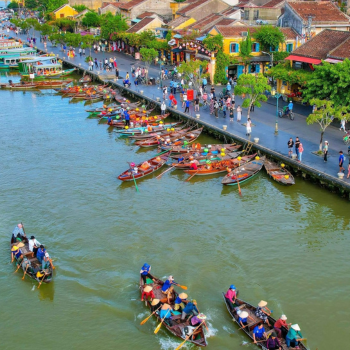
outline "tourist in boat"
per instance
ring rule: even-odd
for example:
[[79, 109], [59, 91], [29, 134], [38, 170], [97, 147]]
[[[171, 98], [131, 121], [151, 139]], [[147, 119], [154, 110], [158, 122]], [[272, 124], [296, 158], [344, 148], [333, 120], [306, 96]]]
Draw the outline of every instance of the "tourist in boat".
[[38, 250], [40, 245], [42, 244], [34, 238], [36, 237], [32, 235], [30, 238], [29, 243], [29, 251], [33, 252], [33, 256], [36, 256], [37, 250]]
[[145, 263], [142, 267], [140, 272], [142, 280], [143, 280], [144, 284], [148, 283], [147, 282], [147, 278], [152, 279], [150, 280], [155, 281], [154, 277], [150, 274], [151, 268], [151, 266], [149, 264]]
[[295, 325], [291, 325], [291, 327], [289, 330], [289, 331], [286, 336], [286, 344], [288, 348], [292, 346], [293, 347], [296, 349], [299, 349], [299, 344], [298, 340], [302, 338], [302, 334], [301, 334], [299, 325], [297, 324], [293, 324]]
[[173, 285], [178, 285], [174, 280], [173, 276], [169, 276], [167, 280], [164, 283], [162, 287], [161, 292], [167, 296], [168, 303], [170, 303], [170, 297], [173, 291]]
[[189, 163], [192, 164], [190, 166], [191, 170], [198, 170], [197, 163], [199, 161], [195, 160], [193, 160]]
[[265, 330], [263, 326], [263, 322], [255, 327], [253, 331], [253, 335], [254, 343], [261, 340], [266, 339], [266, 334]]
[[36, 256], [40, 264], [42, 264], [44, 256], [45, 256], [45, 253], [46, 251], [43, 245], [40, 245], [39, 250], [38, 248], [37, 254]]
[[124, 111], [125, 125], [126, 126], [130, 126], [130, 116], [128, 112], [126, 111]]
[[13, 236], [12, 240], [16, 241], [25, 241], [27, 239], [26, 235], [23, 230], [23, 226], [20, 222], [14, 229], [12, 233], [13, 235]]
[[247, 311], [242, 311], [239, 315], [239, 317], [238, 321], [242, 328], [243, 327], [247, 325], [248, 325], [248, 319], [251, 319], [249, 320], [254, 321], [254, 318], [249, 315]]
[[164, 320], [168, 325], [172, 326], [171, 316], [172, 316], [173, 311], [170, 305], [165, 303], [162, 307], [159, 315], [161, 319], [165, 319]]
[[292, 323], [288, 324], [286, 322], [287, 319], [286, 315], [282, 315], [276, 322], [274, 325], [274, 328], [277, 334], [278, 338], [282, 338], [282, 327], [284, 327], [288, 329], [291, 324]]
[[185, 293], [180, 293], [176, 299], [175, 298], [175, 303], [174, 310], [177, 311], [182, 312], [185, 307], [185, 306], [188, 302], [187, 299], [188, 295]]
[[152, 313], [159, 309], [159, 308], [162, 304], [160, 300], [161, 299], [153, 299], [151, 303], [151, 309]]
[[235, 306], [236, 298], [236, 289], [235, 285], [231, 284], [229, 288], [225, 295], [225, 299], [230, 308], [230, 309], [232, 312]]
[[196, 316], [200, 313], [199, 312], [197, 308], [197, 304], [196, 300], [192, 300], [192, 301], [187, 303], [186, 307], [183, 309], [181, 317], [181, 320], [184, 321], [188, 315], [192, 316]]
[[44, 258], [43, 256], [42, 263], [42, 270], [48, 269], [50, 265], [50, 259], [49, 255], [45, 250]]
[[260, 301], [256, 309], [255, 314], [258, 317], [264, 321], [264, 323], [265, 323], [270, 326], [270, 324], [268, 318], [268, 317], [271, 313], [271, 312], [267, 307], [267, 302], [262, 300], [263, 301]]
[[144, 300], [148, 301], [152, 301], [155, 297], [154, 293], [151, 286], [147, 285], [148, 286], [144, 287], [141, 297], [141, 301], [145, 301]]
[[14, 245], [11, 249], [11, 262], [13, 262], [15, 257], [19, 264], [21, 262], [19, 261], [23, 259], [23, 254], [19, 247], [18, 247]]
[[277, 337], [276, 338], [276, 333], [273, 332], [269, 338], [268, 337], [267, 344], [267, 348], [270, 350], [281, 350], [282, 348], [280, 343]]

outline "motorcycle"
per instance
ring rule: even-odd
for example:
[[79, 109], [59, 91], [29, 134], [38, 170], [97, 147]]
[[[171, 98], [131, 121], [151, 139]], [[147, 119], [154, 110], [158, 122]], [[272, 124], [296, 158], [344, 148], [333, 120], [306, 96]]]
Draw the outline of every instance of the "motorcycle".
[[289, 120], [294, 120], [294, 115], [292, 111], [287, 108], [289, 107], [284, 107], [284, 108], [279, 110], [278, 115], [280, 118], [284, 118], [285, 117], [291, 119]]

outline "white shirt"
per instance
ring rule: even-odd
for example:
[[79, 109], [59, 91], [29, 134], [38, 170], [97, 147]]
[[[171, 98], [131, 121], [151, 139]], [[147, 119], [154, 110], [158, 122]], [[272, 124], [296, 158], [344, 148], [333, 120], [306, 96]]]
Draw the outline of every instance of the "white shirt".
[[41, 245], [40, 242], [39, 242], [35, 239], [30, 239], [29, 242], [29, 249], [32, 253], [34, 245], [36, 245], [38, 247]]
[[161, 110], [166, 110], [166, 104], [163, 102], [161, 105]]

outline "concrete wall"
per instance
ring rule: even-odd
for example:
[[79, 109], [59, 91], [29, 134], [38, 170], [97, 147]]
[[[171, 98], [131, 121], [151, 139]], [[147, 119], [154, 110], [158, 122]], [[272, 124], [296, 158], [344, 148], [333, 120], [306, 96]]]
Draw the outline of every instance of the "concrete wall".
[[[249, 11], [249, 18], [244, 17], [244, 20], [246, 20], [251, 24], [255, 23], [257, 19], [259, 19], [274, 22], [276, 23], [278, 18], [281, 14], [281, 9], [279, 8], [257, 8], [245, 7], [244, 10], [244, 14]], [[255, 12], [253, 11], [258, 11], [258, 15], [256, 19], [254, 19], [254, 16]]]
[[[98, 10], [102, 5], [102, 0], [69, 0], [69, 3], [71, 6], [76, 5], [84, 5], [89, 8], [94, 10]], [[104, 0], [105, 1], [107, 0]]]
[[139, 5], [135, 6], [130, 12], [130, 15], [129, 15], [131, 19], [135, 18], [142, 13], [147, 11], [154, 12], [162, 16], [172, 16], [172, 10], [170, 7], [170, 0], [147, 0], [149, 1], [145, 1]]
[[279, 25], [283, 27], [292, 27], [295, 31], [301, 35], [303, 34], [303, 24], [301, 20], [291, 9], [288, 5], [288, 3], [286, 3], [283, 16], [282, 17], [279, 21]]
[[213, 0], [209, 3], [206, 3], [201, 6], [196, 7], [193, 11], [189, 11], [186, 15], [192, 17], [198, 21], [203, 18], [209, 15], [214, 13], [218, 13], [228, 8], [228, 4], [224, 2], [219, 0]]

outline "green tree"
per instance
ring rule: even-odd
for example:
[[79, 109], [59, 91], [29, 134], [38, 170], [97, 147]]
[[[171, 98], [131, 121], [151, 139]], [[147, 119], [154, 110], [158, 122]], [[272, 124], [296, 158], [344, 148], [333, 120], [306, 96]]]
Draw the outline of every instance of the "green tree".
[[101, 30], [101, 37], [104, 39], [110, 39], [113, 34], [120, 32], [125, 32], [128, 28], [128, 26], [125, 18], [120, 14], [115, 15], [115, 16], [109, 12], [108, 14], [102, 16], [100, 24]]
[[91, 27], [98, 27], [100, 24], [101, 20], [101, 16], [100, 16], [96, 13], [91, 11], [86, 13], [82, 20], [82, 24], [86, 27], [90, 28]]
[[284, 35], [278, 27], [275, 27], [271, 25], [263, 25], [258, 29], [257, 29], [253, 35], [253, 36], [261, 45], [263, 50], [268, 51], [277, 47], [281, 44], [285, 42], [285, 37]]
[[223, 51], [223, 36], [220, 34], [213, 36], [209, 36], [203, 40], [203, 45], [210, 51], [218, 52], [219, 51]]
[[17, 2], [15, 1], [11, 1], [9, 5], [6, 7], [9, 9], [17, 9], [19, 7]]
[[74, 30], [75, 22], [67, 18], [60, 18], [55, 21], [56, 26], [62, 30], [65, 31], [73, 32]]
[[198, 60], [191, 60], [187, 62], [182, 62], [180, 66], [178, 68], [178, 72], [182, 74], [186, 81], [191, 81], [193, 86], [195, 90], [199, 91], [199, 89], [201, 85], [202, 79], [202, 75], [205, 74], [205, 70], [208, 64], [209, 63]]
[[52, 25], [50, 25], [46, 23], [44, 23], [41, 27], [40, 32], [41, 30], [41, 34], [45, 36], [46, 35], [50, 35], [56, 32], [57, 32], [57, 27]]
[[59, 42], [59, 44], [63, 44], [65, 41], [65, 36], [64, 34], [54, 33], [49, 36], [49, 40], [51, 41], [54, 46], [56, 46]]
[[350, 60], [347, 59], [340, 63], [334, 64], [323, 62], [322, 65], [316, 66], [307, 82], [306, 87], [303, 91], [303, 95], [304, 101], [308, 101], [313, 98], [322, 99], [329, 99], [333, 101], [335, 106], [342, 106], [340, 105], [350, 106], [350, 96], [349, 92], [350, 88]]
[[150, 64], [154, 61], [157, 56], [158, 58], [158, 52], [154, 49], [141, 48], [140, 50], [141, 58], [142, 61], [145, 62], [146, 68], [147, 66], [147, 72], [149, 69]]
[[[248, 30], [248, 34], [246, 38], [241, 42], [240, 46], [240, 50], [239, 55], [241, 58], [244, 68], [246, 68], [246, 67], [250, 61], [251, 57], [252, 48], [252, 44], [251, 37], [249, 32]], [[245, 71], [247, 75], [247, 70], [245, 69]]]
[[320, 125], [321, 136], [320, 138], [319, 151], [322, 151], [323, 138], [326, 128], [330, 125], [334, 118], [342, 120], [350, 121], [350, 115], [348, 109], [348, 107], [344, 106], [336, 106], [333, 101], [327, 100], [321, 100], [316, 98], [310, 99], [310, 103], [316, 107], [315, 111], [308, 116], [306, 120], [308, 125], [316, 123]]
[[95, 39], [93, 35], [85, 35], [81, 37], [83, 38], [82, 39], [83, 45], [82, 43], [82, 48], [89, 48], [90, 54], [91, 57], [92, 55], [92, 54], [91, 50], [93, 45], [95, 41]]
[[41, 4], [39, 0], [26, 0], [25, 3], [25, 7], [29, 9], [35, 9], [39, 8]]
[[55, 10], [63, 5], [68, 3], [68, 0], [40, 0], [44, 7], [46, 12], [51, 12]]
[[83, 11], [88, 9], [88, 7], [84, 5], [73, 5], [72, 7], [79, 13]]
[[256, 75], [248, 74], [243, 74], [238, 78], [236, 86], [234, 90], [235, 94], [244, 96], [244, 100], [242, 104], [242, 107], [248, 108], [248, 112], [247, 116], [250, 117], [250, 110], [253, 105], [258, 107], [262, 107], [260, 101], [267, 101], [267, 96], [266, 98], [265, 92], [271, 90], [271, 86], [268, 83], [268, 79], [260, 73]]
[[41, 25], [40, 24], [36, 18], [28, 18], [24, 21], [28, 24], [29, 28], [33, 29], [33, 37], [34, 35], [34, 30], [39, 30], [41, 29]]
[[83, 41], [83, 38], [81, 34], [71, 33], [67, 33], [64, 38], [67, 45], [74, 47], [78, 47]]

